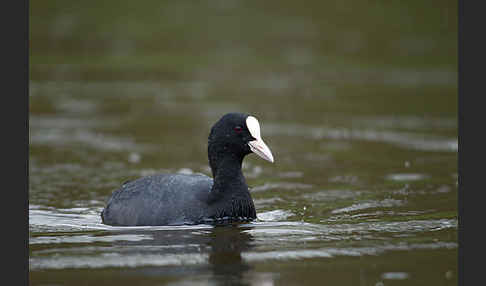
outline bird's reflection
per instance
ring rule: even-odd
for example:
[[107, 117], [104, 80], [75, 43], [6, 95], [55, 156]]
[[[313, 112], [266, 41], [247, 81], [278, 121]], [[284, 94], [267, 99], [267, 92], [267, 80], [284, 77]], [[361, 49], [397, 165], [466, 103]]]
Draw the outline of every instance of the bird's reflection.
[[252, 237], [247, 230], [252, 227], [239, 227], [231, 225], [229, 226], [218, 226], [213, 229], [210, 235], [210, 246], [209, 260], [213, 273], [213, 277], [217, 284], [226, 285], [226, 284], [237, 285], [246, 285], [243, 278], [245, 272], [251, 269], [251, 266], [242, 259], [241, 253], [250, 249], [252, 245]]
[[[139, 234], [143, 233], [152, 238], [139, 241], [118, 241], [113, 245], [134, 246], [120, 248], [120, 254], [127, 254], [135, 252], [142, 255], [159, 255], [163, 260], [166, 256], [169, 261], [171, 256], [187, 257], [187, 261], [181, 261], [181, 265], [166, 265], [158, 267], [154, 266], [148, 266], [128, 271], [135, 275], [141, 275], [145, 277], [157, 277], [164, 278], [178, 276], [183, 279], [188, 279], [196, 283], [199, 279], [210, 280], [211, 284], [224, 285], [247, 285], [245, 275], [252, 267], [242, 259], [242, 252], [247, 251], [252, 247], [253, 238], [249, 231], [253, 228], [250, 224], [232, 224], [201, 229], [159, 230], [152, 231], [148, 230], [135, 232]], [[207, 257], [207, 264], [190, 261], [192, 255]]]

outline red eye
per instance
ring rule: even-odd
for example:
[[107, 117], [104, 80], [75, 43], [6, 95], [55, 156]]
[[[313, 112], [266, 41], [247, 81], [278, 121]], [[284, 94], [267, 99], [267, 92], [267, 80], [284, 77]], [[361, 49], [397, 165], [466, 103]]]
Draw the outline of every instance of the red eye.
[[240, 133], [242, 131], [242, 127], [238, 126], [234, 127], [234, 130], [238, 133]]

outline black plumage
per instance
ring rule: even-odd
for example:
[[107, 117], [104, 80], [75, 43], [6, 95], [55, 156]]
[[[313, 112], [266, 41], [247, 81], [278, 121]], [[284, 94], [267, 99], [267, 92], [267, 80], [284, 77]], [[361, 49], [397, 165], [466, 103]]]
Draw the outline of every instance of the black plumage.
[[228, 113], [212, 126], [208, 139], [208, 156], [213, 178], [200, 174], [158, 174], [137, 179], [126, 183], [113, 192], [101, 214], [103, 223], [110, 225], [125, 226], [158, 225], [172, 225], [250, 221], [256, 218], [255, 207], [242, 171], [242, 163], [245, 156], [253, 152], [265, 159], [273, 162], [273, 156], [261, 139], [258, 122], [255, 118], [248, 119], [250, 115], [239, 113]]

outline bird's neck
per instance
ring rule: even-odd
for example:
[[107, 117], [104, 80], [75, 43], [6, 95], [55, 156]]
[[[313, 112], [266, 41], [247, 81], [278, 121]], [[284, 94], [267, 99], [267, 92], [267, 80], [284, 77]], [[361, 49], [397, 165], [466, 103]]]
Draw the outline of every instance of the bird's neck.
[[207, 198], [207, 203], [214, 206], [208, 217], [215, 219], [229, 219], [238, 221], [242, 219], [245, 221], [255, 219], [256, 215], [254, 204], [252, 199], [241, 168], [243, 159], [237, 156], [226, 156], [212, 163], [216, 163], [211, 165], [214, 179], [212, 188]]
[[213, 186], [211, 192], [213, 200], [214, 199], [225, 196], [230, 193], [234, 194], [243, 193], [248, 193], [248, 187], [242, 171], [242, 161], [243, 159], [236, 156], [230, 156], [228, 155], [215, 162], [212, 162], [211, 167], [213, 174], [214, 181]]

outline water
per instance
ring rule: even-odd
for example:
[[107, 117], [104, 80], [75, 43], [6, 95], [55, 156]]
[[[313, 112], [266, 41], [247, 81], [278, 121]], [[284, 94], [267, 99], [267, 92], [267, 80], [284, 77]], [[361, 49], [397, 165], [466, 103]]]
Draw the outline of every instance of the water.
[[[457, 111], [456, 2], [442, 2], [429, 6], [419, 1], [406, 4], [387, 2], [366, 5], [349, 1], [296, 3], [279, 1], [277, 6], [253, 1], [213, 1], [193, 3], [149, 1], [146, 7], [122, 1], [114, 5], [77, 4], [72, 7], [61, 1], [44, 1], [42, 5], [31, 2], [29, 112], [29, 279], [31, 285], [202, 285], [228, 284], [255, 285], [457, 285], [457, 209], [458, 182], [457, 161]], [[232, 111], [248, 112], [260, 119], [262, 136], [275, 157], [274, 165], [249, 154], [242, 166], [256, 206], [258, 219], [250, 223], [215, 227], [207, 225], [168, 227], [114, 227], [103, 225], [99, 215], [110, 193], [125, 181], [159, 172], [200, 173], [210, 175], [207, 159], [207, 138], [211, 125], [225, 113]]]

